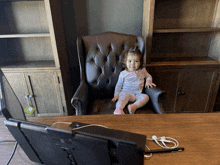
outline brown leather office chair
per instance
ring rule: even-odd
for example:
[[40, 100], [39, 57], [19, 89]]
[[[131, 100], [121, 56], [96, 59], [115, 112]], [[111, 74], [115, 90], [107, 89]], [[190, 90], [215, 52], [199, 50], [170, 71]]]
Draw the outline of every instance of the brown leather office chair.
[[[108, 32], [90, 36], [78, 37], [77, 40], [77, 45], [78, 55], [80, 67], [81, 80], [80, 84], [71, 101], [72, 104], [75, 109], [77, 115], [100, 114], [113, 114], [115, 107], [116, 103], [111, 101], [114, 95], [114, 91], [118, 78], [120, 72], [124, 69], [122, 66], [122, 61], [123, 57], [128, 50], [136, 44], [139, 46], [140, 51], [144, 54], [145, 48], [145, 44], [144, 40], [142, 36], [138, 36], [123, 34], [112, 32]], [[160, 114], [164, 113], [162, 106], [162, 101], [165, 95], [166, 94], [159, 89], [155, 87], [148, 89], [143, 90], [149, 95], [150, 99], [149, 103], [140, 109], [139, 109], [134, 113], [156, 113]], [[128, 110], [125, 108], [124, 110], [126, 114], [128, 114]]]

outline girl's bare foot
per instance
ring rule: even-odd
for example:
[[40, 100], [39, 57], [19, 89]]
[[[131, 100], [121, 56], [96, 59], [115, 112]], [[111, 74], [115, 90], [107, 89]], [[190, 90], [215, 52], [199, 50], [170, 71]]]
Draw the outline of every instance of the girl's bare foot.
[[115, 115], [124, 114], [125, 114], [122, 108], [118, 107], [114, 112]]
[[134, 114], [135, 112], [138, 107], [136, 104], [129, 104], [128, 106], [128, 110], [130, 114]]

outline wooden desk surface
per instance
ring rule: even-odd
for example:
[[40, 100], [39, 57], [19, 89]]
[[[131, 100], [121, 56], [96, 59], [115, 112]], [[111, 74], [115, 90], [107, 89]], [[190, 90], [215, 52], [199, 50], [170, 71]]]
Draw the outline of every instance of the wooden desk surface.
[[[158, 137], [164, 136], [168, 137], [172, 137], [178, 140], [180, 144], [179, 148], [180, 147], [184, 147], [186, 151], [174, 153], [153, 154], [153, 156], [149, 159], [145, 159], [145, 164], [185, 164], [196, 165], [200, 164], [209, 165], [220, 165], [220, 113], [187, 113], [185, 114], [166, 114], [160, 115], [156, 114], [138, 115], [139, 114], [131, 115], [113, 115], [75, 116], [53, 117], [47, 117], [29, 118], [29, 120], [38, 123], [46, 124], [47, 125], [51, 125], [56, 122], [71, 122], [75, 121], [90, 124], [98, 124], [103, 125], [110, 128], [146, 135], [150, 139], [154, 134]], [[159, 147], [154, 143], [150, 141], [147, 141], [147, 144], [150, 149], [158, 149]]]

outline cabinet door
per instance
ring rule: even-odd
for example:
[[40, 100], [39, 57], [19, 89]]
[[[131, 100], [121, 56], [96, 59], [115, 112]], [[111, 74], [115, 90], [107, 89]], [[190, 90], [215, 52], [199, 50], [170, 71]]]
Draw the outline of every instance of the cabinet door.
[[192, 68], [190, 69], [186, 69], [184, 73], [184, 79], [181, 83], [182, 88], [179, 88], [177, 102], [177, 111], [180, 112], [208, 112], [211, 107], [210, 108], [212, 98], [217, 91], [213, 91], [214, 87], [215, 86], [217, 81], [216, 77], [218, 72], [218, 69], [204, 68]]
[[26, 108], [27, 104], [28, 104], [26, 99], [25, 96], [29, 94], [27, 86], [24, 75], [23, 73], [18, 73], [4, 72], [4, 74], [13, 90], [15, 93], [22, 106], [23, 109]]
[[4, 95], [6, 100], [6, 105], [9, 111], [13, 118], [21, 120], [25, 120], [24, 115], [28, 116], [24, 113], [24, 108], [28, 105], [25, 95], [28, 95], [28, 91], [23, 73], [18, 73], [4, 72], [4, 74], [8, 82], [9, 83], [3, 82], [3, 89], [5, 93]]
[[36, 109], [35, 114], [37, 116], [56, 116], [65, 115], [64, 108], [62, 104], [61, 93], [60, 94], [59, 83], [59, 77], [58, 77], [56, 72], [51, 71], [46, 72], [42, 71], [43, 72], [31, 72], [25, 73], [27, 82], [28, 82], [28, 86], [30, 93], [30, 94], [34, 97], [29, 100], [31, 100], [33, 105]]
[[175, 106], [176, 104], [177, 91], [179, 84], [179, 80], [180, 80], [182, 75], [179, 69], [168, 69], [161, 67], [163, 68], [156, 68], [150, 69], [150, 74], [152, 75], [154, 83], [158, 86], [157, 87], [165, 91], [166, 92], [166, 96], [164, 101], [163, 102], [163, 106], [165, 110], [165, 112], [172, 113], [172, 112], [176, 112]]

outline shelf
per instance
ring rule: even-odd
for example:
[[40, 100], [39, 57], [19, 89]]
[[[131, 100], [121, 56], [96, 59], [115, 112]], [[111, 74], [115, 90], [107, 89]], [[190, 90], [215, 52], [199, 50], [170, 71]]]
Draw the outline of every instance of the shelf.
[[[31, 1], [29, 0], [0, 0], [0, 2], [10, 2], [23, 1]], [[30, 0], [33, 1], [44, 1], [42, 0]]]
[[0, 35], [0, 38], [24, 38], [39, 37], [50, 37], [50, 34], [48, 33], [42, 33], [40, 34], [8, 34]]
[[192, 65], [190, 66], [195, 65], [210, 65], [214, 66], [212, 65], [220, 66], [220, 62], [212, 58], [208, 57], [188, 57], [182, 58], [178, 57], [180, 58], [151, 58], [151, 60], [150, 64], [147, 64], [147, 66], [177, 66]]
[[15, 69], [23, 69], [27, 68], [29, 69], [34, 68], [32, 69], [49, 68], [55, 68], [55, 62], [51, 60], [52, 61], [34, 61], [18, 62], [10, 62], [2, 64], [0, 64], [0, 68], [5, 70], [10, 69], [8, 70]]
[[197, 33], [202, 32], [220, 32], [220, 28], [188, 28], [184, 29], [155, 29], [154, 28], [153, 33], [188, 33], [199, 32]]

